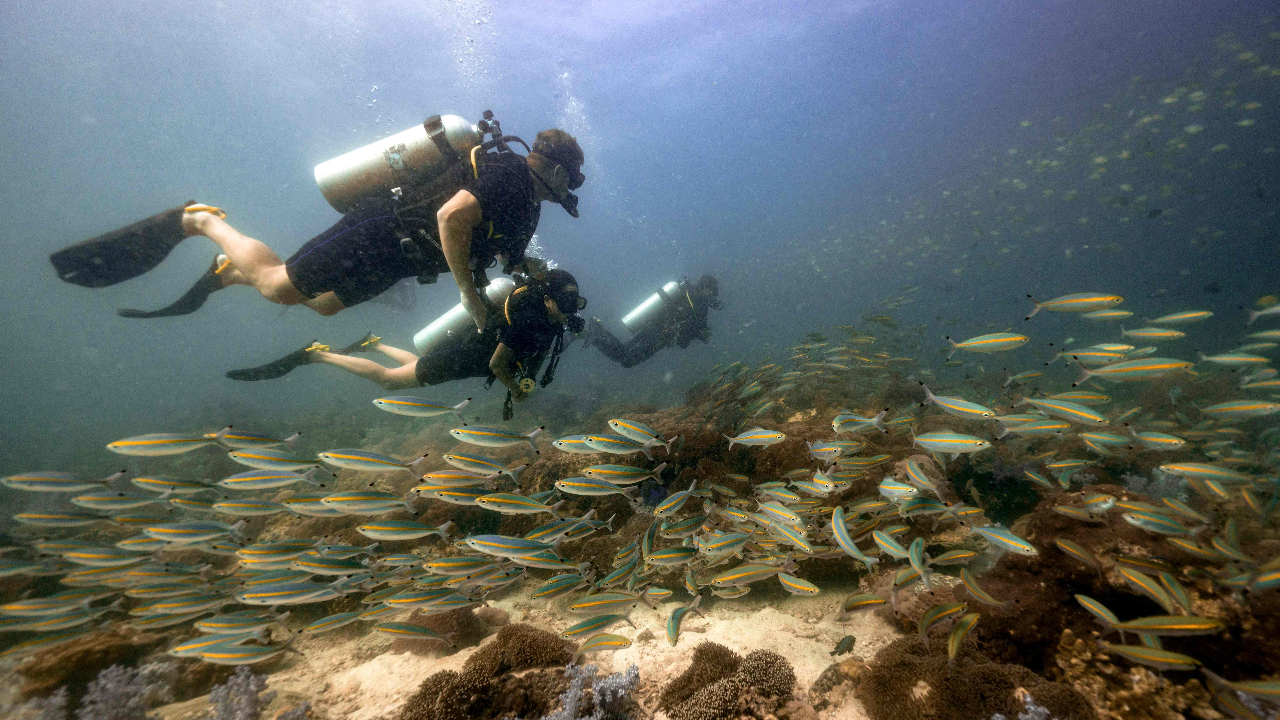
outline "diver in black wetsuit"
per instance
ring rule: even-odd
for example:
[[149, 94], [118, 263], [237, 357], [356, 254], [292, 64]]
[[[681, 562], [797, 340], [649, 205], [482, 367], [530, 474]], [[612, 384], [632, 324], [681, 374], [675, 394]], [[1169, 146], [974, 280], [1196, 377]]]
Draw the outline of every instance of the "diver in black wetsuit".
[[[509, 389], [511, 401], [522, 402], [533, 387], [532, 379], [549, 355], [550, 360], [541, 380], [543, 387], [551, 382], [565, 343], [563, 331], [577, 332], [583, 329], [582, 319], [577, 313], [586, 303], [572, 274], [560, 269], [553, 269], [518, 287], [503, 303], [491, 307], [484, 333], [457, 332], [446, 342], [422, 356], [380, 343], [380, 338], [370, 334], [350, 346], [334, 352], [316, 342], [260, 367], [229, 371], [226, 375], [233, 380], [252, 381], [280, 378], [302, 365], [317, 363], [333, 365], [390, 389], [428, 386], [471, 377], [487, 377], [489, 382], [499, 381]], [[400, 364], [396, 367], [389, 367], [351, 355], [370, 351], [382, 353]]]
[[251, 285], [269, 301], [286, 305], [305, 305], [325, 317], [379, 295], [404, 278], [417, 276], [422, 283], [433, 282], [438, 274], [452, 273], [464, 306], [480, 332], [486, 325], [487, 308], [479, 291], [488, 281], [483, 270], [500, 260], [503, 273], [544, 271], [537, 258], [526, 258], [525, 250], [539, 222], [541, 202], [556, 202], [577, 218], [577, 198], [571, 191], [584, 183], [582, 150], [574, 138], [560, 129], [540, 131], [527, 157], [511, 151], [476, 153], [457, 160], [435, 181], [403, 188], [400, 196], [378, 194], [358, 200], [334, 226], [309, 241], [284, 261], [269, 246], [232, 228], [219, 208], [190, 202], [134, 224], [60, 250], [49, 257], [62, 280], [86, 287], [106, 287], [154, 269], [186, 237], [201, 235], [211, 238], [222, 250], [189, 291], [169, 306], [155, 310], [120, 309], [117, 314], [134, 319], [185, 315], [197, 311], [212, 293], [231, 285]]
[[632, 367], [651, 357], [661, 349], [673, 345], [685, 349], [694, 338], [708, 342], [711, 332], [707, 320], [709, 308], [721, 309], [722, 305], [718, 297], [718, 282], [712, 275], [703, 275], [693, 284], [682, 280], [677, 292], [669, 294], [660, 290], [659, 295], [663, 297], [663, 306], [655, 317], [634, 333], [628, 341], [623, 342], [605, 328], [598, 318], [591, 318], [582, 337], [588, 346], [596, 347], [607, 357], [626, 368]]

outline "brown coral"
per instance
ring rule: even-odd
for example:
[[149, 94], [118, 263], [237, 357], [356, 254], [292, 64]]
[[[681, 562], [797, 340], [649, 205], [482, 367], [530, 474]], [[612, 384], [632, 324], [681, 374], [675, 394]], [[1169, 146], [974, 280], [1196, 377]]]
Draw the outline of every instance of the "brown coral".
[[700, 689], [736, 673], [743, 659], [727, 647], [705, 640], [695, 647], [690, 665], [683, 673], [672, 680], [664, 687], [660, 696], [658, 708], [667, 711], [683, 702]]
[[674, 720], [723, 720], [727, 718], [776, 718], [780, 720], [817, 717], [813, 707], [806, 702], [792, 700], [795, 678], [794, 670], [785, 658], [771, 650], [755, 650], [740, 660], [736, 654], [722, 646], [705, 641], [696, 647], [691, 667], [664, 688], [659, 705]]
[[1162, 681], [1151, 670], [1121, 660], [1116, 665], [1111, 657], [1098, 650], [1094, 638], [1079, 638], [1067, 629], [1060, 638], [1056, 663], [1067, 682], [1088, 700], [1099, 717], [1108, 720], [1180, 720], [1187, 716], [1206, 718], [1220, 717], [1212, 707], [1208, 690], [1195, 678], [1179, 686], [1170, 674]]
[[[472, 608], [460, 608], [444, 613], [429, 615], [424, 615], [416, 611], [407, 619], [408, 623], [426, 628], [450, 638], [454, 647], [460, 648], [475, 645], [486, 636], [486, 629]], [[424, 642], [420, 640], [396, 640], [392, 646], [392, 652], [436, 650], [448, 647], [449, 643], [441, 641]]]
[[574, 645], [552, 633], [524, 623], [502, 627], [492, 642], [476, 651], [466, 662], [465, 668], [489, 678], [496, 677], [510, 671], [539, 667], [564, 666], [572, 659]]
[[132, 633], [123, 629], [110, 632], [96, 632], [38, 653], [16, 669], [17, 673], [26, 679], [21, 691], [25, 698], [47, 695], [61, 686], [70, 686], [73, 698], [103, 670], [113, 665], [131, 665], [168, 639], [167, 635], [152, 633]]
[[749, 687], [736, 676], [724, 678], [697, 690], [684, 702], [673, 708], [669, 714], [672, 720], [720, 720], [736, 714], [740, 708], [740, 701]]
[[880, 651], [861, 675], [857, 693], [872, 720], [978, 720], [999, 713], [1015, 718], [1026, 708], [1022, 698], [1028, 694], [1060, 720], [1091, 720], [1095, 715], [1084, 697], [1070, 688], [1041, 678], [1024, 666], [993, 663], [975, 650], [965, 646], [959, 653], [953, 665], [948, 662], [945, 640], [935, 639], [927, 646], [915, 635], [899, 639]]
[[400, 720], [479, 720], [515, 716], [541, 716], [555, 707], [559, 694], [567, 685], [562, 670], [533, 672], [517, 677], [508, 674], [518, 670], [567, 664], [572, 656], [573, 645], [550, 633], [526, 624], [505, 626], [491, 642], [468, 659], [461, 672], [443, 671], [428, 677], [400, 711]]
[[738, 675], [747, 685], [756, 688], [762, 695], [789, 698], [793, 691], [796, 678], [792, 666], [784, 657], [770, 650], [757, 650], [748, 654], [743, 660], [738, 670]]

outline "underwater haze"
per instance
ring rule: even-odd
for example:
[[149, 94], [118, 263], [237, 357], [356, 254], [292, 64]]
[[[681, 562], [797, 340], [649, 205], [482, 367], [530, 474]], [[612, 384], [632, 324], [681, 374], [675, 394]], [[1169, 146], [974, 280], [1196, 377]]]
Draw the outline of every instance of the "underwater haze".
[[[212, 243], [189, 239], [156, 272], [94, 292], [58, 282], [45, 258], [53, 250], [192, 198], [225, 208], [234, 224], [285, 256], [338, 219], [312, 181], [313, 165], [438, 113], [496, 113], [507, 132], [527, 138], [552, 125], [577, 135], [587, 155], [580, 221], [548, 208], [538, 234], [547, 255], [578, 276], [593, 314], [621, 333], [618, 319], [664, 281], [708, 272], [719, 276], [726, 309], [712, 316], [714, 338], [687, 351], [668, 350], [631, 372], [571, 347], [560, 381], [592, 396], [671, 402], [713, 362], [781, 354], [797, 327], [845, 324], [903, 285], [918, 286], [912, 318], [925, 348], [944, 347], [942, 335], [999, 326], [1034, 296], [1103, 288], [1134, 297], [1157, 291], [1228, 314], [1274, 289], [1276, 221], [1275, 78], [1236, 56], [1275, 45], [1270, 3], [1108, 2], [568, 3], [475, 2], [285, 3], [215, 2], [193, 9], [181, 3], [52, 2], [1, 9], [4, 105], [0, 108], [0, 230], [8, 255], [0, 270], [4, 356], [2, 470], [106, 462], [98, 448], [117, 436], [237, 423], [287, 432], [300, 416], [353, 426], [386, 420], [368, 403], [378, 389], [324, 368], [272, 383], [238, 384], [223, 377], [225, 370], [259, 364], [314, 338], [343, 345], [370, 329], [397, 345], [457, 300], [447, 283], [418, 288], [411, 312], [369, 302], [332, 319], [264, 303], [245, 287], [216, 295], [197, 315], [148, 321], [118, 318], [114, 307], [158, 307], [181, 293], [212, 257]], [[1188, 85], [1239, 87], [1233, 108], [1216, 99], [1195, 116], [1204, 129], [1176, 153], [1165, 146], [1191, 121], [1169, 119], [1158, 136], [1134, 136], [1141, 114], [1186, 109], [1159, 99]], [[1097, 167], [1109, 174], [1091, 179], [1092, 158], [1127, 152], [1135, 159]], [[466, 381], [452, 395], [481, 394]], [[1040, 159], [1063, 163], [1042, 174]]]
[[[370, 720], [626, 720], [1112, 718], [1280, 718], [1280, 373], [1280, 14], [1275, 0], [739, 0], [502, 0], [261, 1], [49, 0], [0, 5], [0, 573], [0, 718], [187, 718], [217, 716]], [[577, 277], [531, 269], [532, 284], [488, 314], [492, 324], [415, 364], [414, 336], [461, 301], [454, 277], [400, 283], [333, 316], [268, 301], [240, 281], [282, 268], [250, 254], [200, 202], [286, 259], [302, 249], [283, 299], [369, 281], [372, 263], [317, 267], [321, 258], [394, 247], [400, 205], [381, 194], [344, 217], [321, 195], [316, 166], [360, 148], [397, 183], [404, 155], [384, 138], [452, 114], [483, 130], [487, 111], [525, 142], [553, 127], [573, 135], [584, 152], [577, 219], [568, 195], [544, 204], [528, 253]], [[530, 164], [498, 150], [444, 170], [450, 183], [464, 172], [477, 204], [451, 185], [440, 228], [469, 226], [483, 205], [491, 242], [523, 242], [522, 203], [573, 185], [573, 148], [553, 132]], [[411, 377], [480, 372], [514, 352], [498, 385], [479, 377], [407, 389]], [[668, 344], [629, 369], [602, 328], [635, 347], [656, 336]], [[146, 318], [120, 310], [165, 308], [180, 297], [208, 298], [194, 313]], [[585, 297], [583, 334], [558, 313]], [[369, 357], [405, 382], [374, 385]], [[150, 217], [142, 239], [107, 234]], [[646, 302], [660, 308], [626, 328], [622, 319]], [[141, 251], [172, 246], [150, 270]]]

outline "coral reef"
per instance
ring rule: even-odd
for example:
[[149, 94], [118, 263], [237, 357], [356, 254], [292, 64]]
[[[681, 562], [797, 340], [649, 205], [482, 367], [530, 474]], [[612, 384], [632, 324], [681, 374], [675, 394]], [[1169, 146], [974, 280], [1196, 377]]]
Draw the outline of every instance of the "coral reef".
[[507, 626], [500, 630], [492, 642], [476, 651], [467, 661], [465, 667], [488, 677], [496, 677], [508, 672], [532, 668], [567, 665], [572, 656], [574, 645], [552, 633], [524, 623]]
[[146, 720], [148, 709], [172, 700], [170, 685], [162, 679], [165, 667], [158, 664], [150, 664], [139, 668], [132, 668], [114, 665], [100, 672], [95, 680], [87, 685], [82, 701], [75, 713], [76, 720]]
[[535, 668], [569, 665], [574, 646], [551, 633], [526, 624], [504, 626], [491, 642], [478, 650], [467, 660], [461, 672], [443, 671], [429, 676], [401, 709], [400, 720], [485, 720], [512, 716], [537, 717], [552, 711], [569, 683], [562, 670], [532, 672], [516, 677], [513, 672]]
[[1125, 473], [1121, 475], [1120, 481], [1129, 491], [1157, 499], [1168, 497], [1184, 501], [1188, 499], [1185, 481], [1180, 477], [1157, 471], [1153, 471], [1151, 478], [1135, 473]]
[[66, 720], [68, 711], [68, 694], [66, 688], [60, 688], [46, 698], [33, 698], [14, 710], [11, 716], [11, 720]]
[[310, 716], [311, 706], [311, 702], [304, 702], [292, 708], [277, 715], [273, 720], [305, 720]]
[[[543, 720], [628, 720], [634, 707], [631, 694], [639, 680], [639, 668], [633, 664], [624, 672], [616, 673], [598, 679], [596, 665], [581, 666], [569, 665], [564, 670], [565, 677], [569, 679], [569, 687], [560, 697], [561, 709], [544, 717]], [[589, 697], [586, 692], [587, 680], [592, 680]], [[593, 712], [586, 714], [589, 707]]]
[[1117, 665], [1098, 648], [1094, 639], [1080, 638], [1067, 629], [1062, 634], [1058, 647], [1057, 666], [1068, 683], [1087, 699], [1099, 718], [1106, 720], [1180, 720], [1188, 715], [1201, 718], [1222, 717], [1213, 709], [1209, 693], [1197, 678], [1179, 685], [1171, 674], [1162, 679], [1149, 669], [1122, 661]]
[[739, 660], [737, 655], [722, 646], [705, 641], [696, 648], [690, 668], [670, 682], [661, 694], [659, 707], [666, 710], [672, 720], [722, 720], [728, 718], [776, 718], [780, 720], [817, 716], [812, 707], [803, 701], [792, 701], [795, 679], [794, 670], [786, 659], [771, 650], [756, 650]]
[[785, 658], [770, 650], [756, 650], [746, 656], [739, 667], [737, 675], [747, 685], [768, 696], [791, 697], [795, 684], [795, 675], [791, 666]]
[[61, 687], [67, 687], [71, 704], [76, 705], [86, 686], [102, 671], [114, 665], [132, 665], [155, 648], [168, 640], [168, 635], [153, 633], [134, 633], [122, 629], [109, 632], [96, 632], [36, 654], [15, 670], [25, 679], [21, 692], [27, 698], [46, 695]]
[[945, 640], [935, 639], [927, 645], [917, 636], [907, 636], [897, 640], [881, 651], [859, 676], [856, 695], [863, 703], [871, 720], [980, 720], [998, 713], [1015, 718], [1024, 708], [1023, 696], [1028, 693], [1060, 720], [1091, 720], [1095, 715], [1090, 705], [1080, 693], [1065, 685], [1048, 681], [1022, 666], [994, 663], [971, 647], [962, 648], [952, 664], [948, 662]]
[[260, 720], [263, 709], [276, 697], [274, 691], [264, 693], [267, 687], [266, 676], [254, 674], [247, 666], [238, 666], [236, 671], [224, 684], [214, 688], [210, 695], [210, 699], [214, 712], [207, 720]]
[[704, 640], [695, 647], [689, 667], [665, 686], [660, 695], [658, 709], [668, 711], [687, 700], [698, 689], [733, 675], [738, 671], [742, 658], [730, 649], [716, 643]]
[[[476, 615], [473, 608], [459, 608], [448, 612], [432, 615], [426, 615], [416, 611], [406, 619], [407, 623], [427, 628], [451, 639], [454, 647], [460, 648], [478, 644], [487, 634], [486, 627]], [[420, 652], [425, 650], [446, 649], [450, 647], [449, 642], [440, 640], [425, 641], [424, 640], [395, 640], [392, 644], [391, 652], [402, 652], [409, 651]]]

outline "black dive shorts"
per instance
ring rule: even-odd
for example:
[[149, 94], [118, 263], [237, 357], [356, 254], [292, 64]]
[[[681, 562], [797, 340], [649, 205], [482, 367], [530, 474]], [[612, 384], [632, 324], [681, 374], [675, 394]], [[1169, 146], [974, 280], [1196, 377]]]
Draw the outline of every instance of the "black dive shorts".
[[434, 385], [454, 380], [478, 377], [487, 378], [490, 373], [489, 363], [498, 344], [496, 333], [487, 333], [483, 335], [473, 335], [455, 342], [446, 343], [418, 359], [415, 369], [415, 376], [421, 386]]
[[323, 233], [310, 240], [285, 262], [286, 271], [294, 287], [310, 299], [332, 290], [345, 307], [351, 307], [383, 293], [403, 278], [417, 276], [420, 272], [403, 254], [399, 240], [401, 235], [392, 208], [394, 201], [379, 199], [364, 202]]

